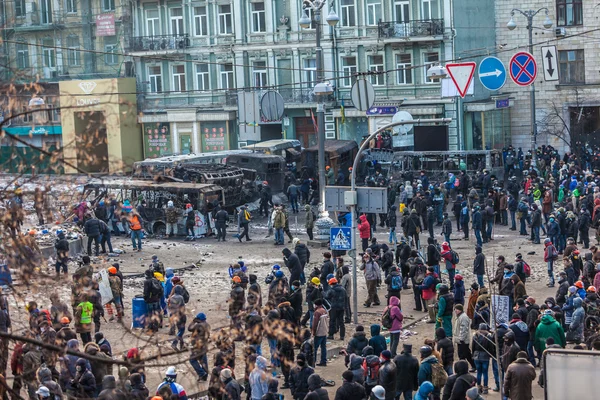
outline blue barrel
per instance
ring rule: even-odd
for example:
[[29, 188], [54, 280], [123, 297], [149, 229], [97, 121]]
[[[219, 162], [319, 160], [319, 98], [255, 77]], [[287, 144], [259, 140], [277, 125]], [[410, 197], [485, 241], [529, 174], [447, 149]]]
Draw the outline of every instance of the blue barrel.
[[132, 299], [132, 328], [145, 328], [145, 322], [147, 311], [146, 303], [140, 294]]

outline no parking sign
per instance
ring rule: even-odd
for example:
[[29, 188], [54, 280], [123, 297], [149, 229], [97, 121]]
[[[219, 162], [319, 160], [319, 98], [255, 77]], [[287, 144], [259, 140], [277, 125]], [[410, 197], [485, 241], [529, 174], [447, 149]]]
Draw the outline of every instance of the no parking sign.
[[519, 52], [512, 57], [509, 64], [509, 70], [511, 78], [518, 86], [528, 86], [535, 82], [537, 74], [537, 65], [533, 55], [527, 52]]

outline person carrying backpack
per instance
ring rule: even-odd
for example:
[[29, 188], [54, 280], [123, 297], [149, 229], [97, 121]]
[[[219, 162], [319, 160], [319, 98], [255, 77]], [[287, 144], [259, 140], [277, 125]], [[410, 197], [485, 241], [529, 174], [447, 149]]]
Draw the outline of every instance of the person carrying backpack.
[[373, 388], [378, 385], [379, 379], [379, 370], [381, 365], [379, 355], [374, 355], [374, 349], [370, 346], [366, 346], [363, 350], [363, 355], [364, 359], [363, 364], [363, 369], [365, 372], [365, 379], [364, 384], [366, 393], [368, 398]]
[[400, 298], [400, 293], [402, 289], [403, 284], [403, 280], [397, 266], [392, 266], [389, 275], [385, 278], [384, 282], [388, 285], [387, 303], [389, 306], [390, 301], [393, 296]]
[[439, 362], [437, 357], [433, 354], [433, 350], [429, 345], [425, 345], [420, 348], [421, 362], [418, 374], [418, 384], [421, 385], [427, 381], [432, 383], [434, 387], [433, 394], [433, 399], [439, 399], [441, 391], [447, 380], [447, 374]]
[[531, 269], [529, 265], [523, 260], [523, 257], [521, 253], [517, 253], [516, 255], [515, 262], [515, 274], [518, 275], [521, 280], [524, 284], [526, 283], [526, 279], [531, 275]]
[[547, 268], [549, 280], [548, 287], [555, 287], [555, 282], [553, 272], [553, 267], [554, 263], [558, 258], [558, 252], [552, 242], [550, 238], [546, 238], [544, 241], [545, 250], [544, 251], [544, 260], [547, 264]]
[[392, 356], [396, 356], [397, 348], [398, 347], [400, 334], [403, 326], [403, 315], [401, 309], [400, 301], [399, 297], [391, 296], [390, 299], [390, 303], [384, 311], [382, 318], [382, 325], [389, 330], [390, 336], [390, 349]]
[[160, 325], [162, 327], [162, 315], [160, 301], [163, 296], [163, 288], [160, 282], [155, 278], [152, 270], [148, 269], [145, 273], [144, 289], [143, 294], [147, 309], [147, 318], [149, 318], [149, 322], [147, 325], [148, 330], [154, 332], [158, 331]]
[[450, 290], [454, 290], [454, 283], [455, 279], [454, 279], [456, 271], [456, 265], [459, 261], [459, 256], [455, 251], [451, 249], [449, 242], [443, 242], [442, 245], [441, 257], [445, 263], [446, 269], [448, 273], [450, 285]]

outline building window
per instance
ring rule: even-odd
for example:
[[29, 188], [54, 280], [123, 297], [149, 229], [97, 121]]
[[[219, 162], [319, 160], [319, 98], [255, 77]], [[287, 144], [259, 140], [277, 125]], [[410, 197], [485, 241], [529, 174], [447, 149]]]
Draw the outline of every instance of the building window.
[[231, 89], [235, 88], [234, 80], [233, 64], [220, 64], [220, 73], [221, 89]]
[[103, 0], [103, 10], [106, 11], [114, 11], [115, 9], [115, 0]]
[[159, 93], [163, 91], [162, 84], [162, 71], [161, 66], [149, 66], [148, 71], [149, 91], [153, 93]]
[[80, 50], [79, 37], [75, 36], [68, 36], [67, 39], [67, 43], [68, 51], [67, 49], [68, 61], [68, 66], [79, 66], [81, 63], [80, 54]]
[[186, 84], [185, 65], [176, 65], [172, 67], [173, 75], [173, 90], [176, 92], [181, 92], [186, 91]]
[[409, 22], [410, 18], [410, 4], [408, 0], [397, 0], [394, 2], [395, 22], [405, 23]]
[[557, 26], [564, 26], [583, 25], [583, 11], [582, 0], [556, 0], [557, 16]]
[[196, 64], [196, 71], [197, 89], [200, 91], [210, 91], [210, 87], [209, 64]]
[[367, 0], [367, 26], [373, 26], [377, 25], [382, 18], [382, 5], [381, 0]]
[[352, 27], [356, 25], [355, 5], [354, 0], [341, 0], [341, 27]]
[[436, 18], [438, 14], [438, 0], [422, 0], [421, 19], [424, 20], [430, 20]]
[[204, 36], [208, 35], [208, 27], [207, 6], [199, 6], [194, 8], [194, 32], [195, 36]]
[[25, 0], [15, 0], [15, 16], [18, 17], [24, 17], [26, 13], [26, 11]]
[[407, 85], [413, 83], [411, 63], [411, 54], [397, 54], [396, 57], [397, 81], [397, 85]]
[[20, 69], [26, 69], [30, 67], [29, 48], [28, 50], [29, 45], [24, 43], [17, 43], [16, 45], [17, 57], [17, 67]]
[[50, 103], [46, 103], [46, 107], [47, 119], [48, 122], [60, 122], [60, 108], [56, 108]]
[[21, 122], [26, 123], [34, 122], [33, 121], [33, 113], [30, 108], [26, 105], [24, 106], [23, 106], [21, 112], [20, 110], [21, 117], [20, 115]]
[[113, 65], [118, 64], [118, 59], [117, 48], [118, 46], [116, 37], [104, 37], [105, 64], [109, 65]]
[[430, 83], [435, 83], [437, 82], [428, 80], [427, 75], [427, 70], [432, 66], [439, 63], [439, 53], [435, 52], [435, 53], [431, 52], [429, 53], [424, 53], [423, 56], [423, 63], [424, 67], [423, 70], [424, 82], [427, 83], [432, 84]]
[[171, 34], [178, 36], [184, 34], [183, 8], [177, 7], [175, 8], [171, 8], [170, 10], [171, 30]]
[[41, 0], [41, 14], [42, 24], [50, 24], [53, 22], [52, 15], [52, 0]]
[[146, 10], [146, 22], [147, 36], [156, 36], [160, 35], [160, 28], [159, 11], [155, 9]]
[[266, 31], [265, 12], [265, 7], [264, 3], [260, 2], [261, 3], [251, 3], [251, 27], [253, 33], [261, 33]]
[[368, 56], [369, 71], [378, 73], [375, 75], [370, 75], [370, 81], [372, 85], [377, 86], [383, 86], [385, 81], [384, 66], [384, 59], [382, 55], [377, 55], [373, 56]]
[[559, 61], [560, 83], [563, 84], [585, 84], [585, 71], [584, 50], [566, 50], [564, 51], [559, 51]]
[[253, 64], [253, 79], [255, 87], [263, 87], [267, 86], [267, 69], [265, 61], [255, 61]]
[[77, 0], [66, 0], [66, 9], [67, 13], [77, 13]]
[[311, 87], [315, 85], [317, 80], [316, 73], [316, 59], [304, 59], [305, 82], [305, 84]]
[[342, 57], [342, 74], [343, 76], [342, 83], [344, 87], [351, 87], [355, 80], [355, 75], [357, 71], [357, 66], [356, 57]]
[[218, 12], [219, 34], [232, 34], [232, 18], [231, 5], [218, 5]]
[[43, 67], [54, 68], [56, 67], [56, 55], [54, 45], [54, 40], [50, 38], [43, 40], [42, 46], [43, 52]]

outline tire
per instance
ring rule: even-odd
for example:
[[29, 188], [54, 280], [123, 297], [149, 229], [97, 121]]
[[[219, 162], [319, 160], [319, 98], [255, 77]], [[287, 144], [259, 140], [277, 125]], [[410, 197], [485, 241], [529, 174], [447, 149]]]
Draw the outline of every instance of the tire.
[[162, 222], [156, 222], [152, 227], [152, 233], [153, 235], [162, 236], [166, 236], [166, 225]]

